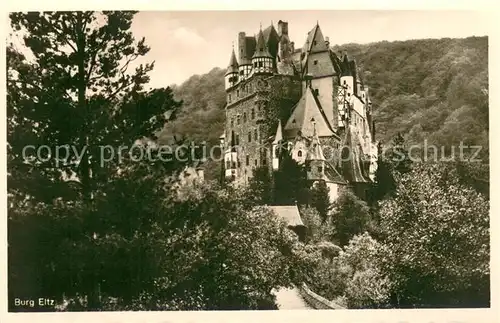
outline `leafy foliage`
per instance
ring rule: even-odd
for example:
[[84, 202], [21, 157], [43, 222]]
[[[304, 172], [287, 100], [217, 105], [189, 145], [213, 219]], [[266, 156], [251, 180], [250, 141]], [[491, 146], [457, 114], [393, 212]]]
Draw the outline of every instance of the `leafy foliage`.
[[384, 242], [390, 251], [387, 271], [396, 287], [394, 296], [399, 306], [409, 306], [416, 304], [423, 306], [487, 306], [489, 301], [489, 203], [485, 197], [473, 189], [461, 183], [454, 164], [424, 164], [418, 166], [411, 172], [402, 177], [394, 197], [383, 202], [380, 212], [381, 221], [380, 226], [385, 232]]
[[312, 187], [309, 194], [311, 202], [310, 204], [318, 211], [323, 221], [326, 222], [329, 213], [332, 207], [330, 201], [329, 193], [329, 189], [325, 181], [317, 181]]
[[374, 308], [387, 306], [390, 299], [391, 283], [387, 276], [383, 271], [382, 260], [386, 258], [386, 251], [383, 245], [372, 238], [366, 233], [362, 235], [356, 236], [333, 258], [324, 258], [317, 268], [313, 278], [309, 283], [314, 290], [329, 299], [342, 303], [349, 308]]
[[348, 244], [349, 240], [358, 234], [360, 234], [370, 229], [372, 223], [369, 209], [365, 201], [360, 200], [351, 190], [343, 190], [333, 205], [333, 213], [331, 217], [331, 220], [335, 229], [335, 238], [341, 246]]

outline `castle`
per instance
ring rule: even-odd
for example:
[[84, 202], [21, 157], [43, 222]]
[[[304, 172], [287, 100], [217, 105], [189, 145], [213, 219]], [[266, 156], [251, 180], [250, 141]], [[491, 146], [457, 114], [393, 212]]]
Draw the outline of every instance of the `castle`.
[[233, 47], [225, 79], [225, 87], [227, 95], [225, 131], [220, 138], [224, 148], [224, 159], [223, 172], [225, 177], [237, 185], [247, 183], [257, 167], [267, 167], [271, 175], [280, 169], [283, 154], [279, 153], [284, 150], [299, 164], [304, 165], [311, 185], [323, 180], [329, 188], [330, 200], [334, 201], [342, 189], [349, 187], [361, 198], [365, 198], [368, 186], [374, 179], [378, 151], [372, 114], [372, 106], [367, 85], [363, 84], [358, 74], [356, 63], [345, 55], [339, 57], [331, 50], [328, 37], [324, 37], [318, 23], [309, 31], [304, 47], [296, 48], [288, 35], [288, 23], [280, 20], [276, 28], [272, 25], [260, 31], [257, 36], [247, 36], [244, 31], [238, 34], [237, 53]]

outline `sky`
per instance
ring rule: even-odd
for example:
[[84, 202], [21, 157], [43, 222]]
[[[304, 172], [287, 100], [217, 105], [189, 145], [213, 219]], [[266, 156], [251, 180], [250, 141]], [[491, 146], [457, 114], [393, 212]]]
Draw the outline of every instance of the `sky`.
[[144, 37], [151, 50], [139, 63], [155, 62], [155, 68], [150, 74], [150, 88], [165, 87], [172, 84], [180, 84], [194, 74], [203, 74], [215, 67], [227, 67], [230, 58], [233, 42], [236, 47], [238, 32], [243, 31], [250, 35], [257, 34], [261, 23], [263, 29], [273, 23], [276, 28], [278, 20], [288, 21], [290, 39], [295, 42], [296, 49], [305, 42], [307, 32], [318, 22], [324, 35], [328, 36], [332, 45], [350, 43], [367, 43], [385, 40], [389, 41], [428, 38], [461, 38], [471, 36], [488, 36], [487, 20], [483, 13], [470, 11], [349, 11], [345, 10], [335, 11], [325, 10], [321, 11], [145, 11], [137, 13], [132, 25], [132, 31], [137, 39]]

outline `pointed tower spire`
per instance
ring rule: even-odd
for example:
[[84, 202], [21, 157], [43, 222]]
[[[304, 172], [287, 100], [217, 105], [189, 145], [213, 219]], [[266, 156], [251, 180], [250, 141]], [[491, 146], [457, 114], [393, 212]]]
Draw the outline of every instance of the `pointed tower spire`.
[[264, 35], [262, 31], [262, 29], [260, 29], [257, 39], [256, 49], [254, 54], [252, 58], [262, 57], [271, 58], [273, 56], [269, 53], [267, 43], [265, 42]]
[[316, 129], [316, 122], [313, 122], [313, 136], [311, 149], [310, 149], [306, 158], [306, 160], [310, 161], [315, 160], [324, 161], [326, 160], [323, 153], [321, 146], [321, 143], [318, 136]]
[[234, 48], [234, 41], [233, 43], [232, 53], [230, 59], [230, 60], [226, 74], [227, 75], [231, 73], [238, 73], [238, 64], [235, 53]]
[[276, 144], [283, 140], [282, 129], [282, 127], [281, 120], [279, 120], [275, 137], [274, 141], [271, 143]]

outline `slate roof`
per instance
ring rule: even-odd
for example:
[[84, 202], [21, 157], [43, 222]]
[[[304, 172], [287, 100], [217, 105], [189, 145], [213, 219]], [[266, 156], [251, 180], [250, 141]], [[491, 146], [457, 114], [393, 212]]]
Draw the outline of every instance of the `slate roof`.
[[272, 58], [272, 55], [269, 53], [268, 46], [267, 42], [265, 41], [263, 32], [260, 29], [257, 39], [256, 49], [252, 57], [252, 58], [259, 57], [268, 57]]
[[233, 48], [230, 60], [227, 71], [226, 70], [226, 75], [230, 73], [237, 73], [238, 71], [238, 64], [234, 50]]
[[301, 218], [297, 205], [281, 205], [279, 206], [270, 206], [271, 209], [290, 226], [294, 227], [299, 226], [305, 226]]
[[313, 136], [314, 130], [314, 122], [316, 125], [316, 130], [319, 137], [325, 137], [332, 136], [334, 133], [330, 126], [318, 100], [312, 92], [311, 88], [308, 87], [294, 108], [292, 113], [285, 126], [285, 136], [288, 138], [294, 138], [300, 131], [303, 136], [309, 137]]

